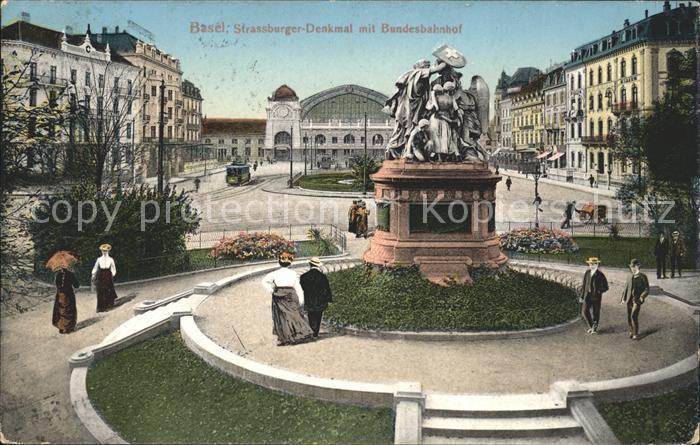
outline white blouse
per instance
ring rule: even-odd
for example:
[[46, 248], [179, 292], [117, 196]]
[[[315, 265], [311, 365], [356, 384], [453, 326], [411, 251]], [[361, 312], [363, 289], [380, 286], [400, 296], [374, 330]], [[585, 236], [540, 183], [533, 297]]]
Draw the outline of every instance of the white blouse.
[[274, 292], [276, 287], [292, 287], [296, 291], [300, 306], [304, 306], [304, 294], [299, 281], [299, 277], [296, 272], [288, 268], [282, 267], [265, 275], [262, 281], [264, 288], [270, 293]]
[[92, 270], [92, 274], [93, 278], [96, 277], [97, 273], [99, 269], [109, 269], [113, 277], [117, 276], [116, 275], [116, 268], [114, 260], [109, 256], [102, 256], [97, 259]]

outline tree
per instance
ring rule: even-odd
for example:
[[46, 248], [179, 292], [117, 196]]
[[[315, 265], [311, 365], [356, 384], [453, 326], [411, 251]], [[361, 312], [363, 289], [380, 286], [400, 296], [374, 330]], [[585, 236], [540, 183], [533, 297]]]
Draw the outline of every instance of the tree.
[[624, 162], [630, 162], [637, 167], [637, 175], [629, 179], [620, 189], [617, 195], [629, 209], [643, 207], [655, 221], [657, 231], [663, 231], [667, 226], [660, 218], [668, 207], [664, 200], [674, 203], [671, 213], [665, 216], [665, 220], [674, 219], [677, 227], [683, 232], [686, 242], [694, 253], [697, 241], [699, 206], [695, 183], [697, 175], [698, 155], [697, 141], [698, 119], [694, 109], [697, 99], [697, 55], [694, 49], [683, 54], [675, 50], [669, 54], [667, 88], [663, 98], [655, 102], [649, 115], [642, 117], [635, 116], [619, 120], [615, 136], [615, 155]]
[[[380, 166], [372, 157], [365, 155], [358, 155], [351, 158], [350, 162], [355, 186], [363, 190], [370, 187], [371, 183], [370, 175], [377, 172]], [[366, 181], [363, 185], [363, 180]]]

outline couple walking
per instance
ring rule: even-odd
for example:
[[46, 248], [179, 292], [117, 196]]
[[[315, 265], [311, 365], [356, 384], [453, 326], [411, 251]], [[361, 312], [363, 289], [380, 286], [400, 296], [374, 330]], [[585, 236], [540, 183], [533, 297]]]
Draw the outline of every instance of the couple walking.
[[[322, 313], [332, 299], [331, 289], [327, 278], [321, 270], [322, 262], [316, 257], [309, 259], [310, 270], [299, 277], [290, 267], [294, 259], [292, 254], [285, 252], [279, 256], [278, 261], [280, 268], [267, 274], [262, 281], [263, 286], [272, 294], [272, 309], [273, 333], [277, 338], [277, 346], [300, 343], [318, 337], [322, 318]], [[303, 309], [307, 311], [308, 321], [304, 314]]]
[[[596, 257], [590, 257], [587, 262], [590, 268], [584, 273], [581, 299], [582, 305], [582, 314], [589, 327], [587, 333], [592, 334], [597, 334], [600, 318], [600, 313], [603, 294], [609, 289], [606, 277], [599, 269], [600, 260]], [[639, 328], [639, 315], [641, 307], [648, 295], [650, 288], [647, 276], [641, 272], [641, 262], [637, 259], [632, 259], [629, 265], [631, 273], [628, 277], [620, 302], [627, 305], [627, 319], [630, 338], [636, 340], [640, 339], [638, 334]]]

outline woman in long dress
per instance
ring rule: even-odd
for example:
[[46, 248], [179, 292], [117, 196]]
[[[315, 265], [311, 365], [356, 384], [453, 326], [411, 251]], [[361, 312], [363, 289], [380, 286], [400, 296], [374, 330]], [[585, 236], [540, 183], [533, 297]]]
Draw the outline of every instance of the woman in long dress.
[[453, 94], [455, 85], [451, 82], [446, 82], [444, 86], [437, 84], [433, 85], [433, 89], [427, 109], [432, 112], [429, 122], [429, 131], [432, 151], [436, 156], [438, 161], [445, 161], [448, 155], [458, 155], [457, 136], [455, 130], [458, 124], [457, 107]]
[[101, 244], [100, 249], [102, 256], [98, 258], [92, 270], [92, 282], [96, 284], [97, 298], [97, 312], [103, 312], [113, 308], [117, 296], [114, 287], [113, 281], [116, 274], [116, 268], [114, 260], [109, 254], [112, 245], [106, 244]]
[[267, 274], [262, 281], [263, 286], [272, 294], [272, 306], [273, 333], [277, 338], [277, 346], [288, 345], [307, 341], [312, 338], [313, 333], [302, 311], [304, 303], [304, 294], [300, 284], [298, 274], [289, 268], [294, 258], [291, 254], [283, 253], [278, 258], [280, 268]]
[[52, 324], [58, 328], [60, 334], [66, 334], [74, 331], [77, 320], [77, 314], [76, 299], [74, 289], [79, 287], [78, 280], [74, 273], [64, 268], [56, 272], [55, 282], [57, 290], [53, 307]]

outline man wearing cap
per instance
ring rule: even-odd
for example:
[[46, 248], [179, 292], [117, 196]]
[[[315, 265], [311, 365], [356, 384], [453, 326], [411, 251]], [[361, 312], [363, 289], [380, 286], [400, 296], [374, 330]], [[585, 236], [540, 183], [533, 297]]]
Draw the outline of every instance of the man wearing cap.
[[671, 278], [675, 277], [676, 269], [680, 278], [681, 276], [682, 261], [685, 254], [685, 246], [683, 240], [680, 236], [680, 232], [676, 230], [672, 232], [672, 236], [670, 244], [670, 252], [671, 274]]
[[590, 257], [587, 261], [589, 268], [584, 274], [581, 298], [583, 303], [582, 308], [582, 314], [589, 327], [588, 334], [597, 334], [597, 331], [600, 319], [600, 312], [602, 300], [602, 296], [609, 288], [607, 280], [604, 274], [598, 268], [601, 261], [596, 257]]
[[300, 282], [302, 288], [305, 296], [305, 302], [308, 315], [308, 321], [313, 333], [313, 337], [318, 337], [323, 313], [329, 303], [332, 302], [332, 295], [330, 286], [327, 278], [320, 268], [322, 264], [319, 258], [314, 257], [309, 260], [310, 270], [301, 275]]
[[629, 266], [632, 273], [627, 279], [625, 288], [623, 292], [620, 304], [627, 303], [627, 318], [630, 338], [636, 340], [640, 338], [638, 335], [639, 321], [638, 319], [641, 306], [647, 297], [650, 289], [648, 279], [646, 275], [640, 271], [641, 263], [639, 259], [633, 259]]

